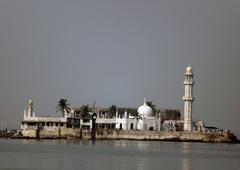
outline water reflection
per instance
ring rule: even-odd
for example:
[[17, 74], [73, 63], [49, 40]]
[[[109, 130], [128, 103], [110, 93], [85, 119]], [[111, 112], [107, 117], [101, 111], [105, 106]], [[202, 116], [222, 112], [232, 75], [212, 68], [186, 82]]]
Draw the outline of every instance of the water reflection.
[[137, 170], [145, 170], [149, 169], [148, 164], [148, 159], [147, 159], [143, 157], [139, 157], [138, 161], [136, 167], [137, 165]]
[[91, 140], [87, 140], [71, 139], [22, 139], [22, 143], [25, 144], [51, 144], [68, 145], [92, 145], [90, 144], [94, 145], [95, 143], [96, 142]]
[[121, 140], [118, 140], [114, 141], [113, 145], [116, 147], [125, 148], [132, 147], [130, 148], [135, 148], [139, 150], [149, 150], [147, 149], [151, 148], [151, 142], [147, 141], [149, 142], [143, 141], [135, 141]]
[[118, 156], [116, 160], [114, 160], [114, 169], [121, 170], [130, 169], [145, 170], [152, 169], [151, 166], [151, 160], [153, 163], [154, 159], [155, 158], [150, 158], [152, 154], [151, 150], [151, 146], [153, 146], [153, 143], [144, 141], [134, 141], [124, 140], [121, 140], [117, 141], [113, 141], [113, 143], [116, 153]]
[[25, 144], [34, 144], [38, 142], [38, 140], [34, 139], [22, 139], [22, 143]]
[[231, 169], [239, 169], [240, 149], [240, 145], [226, 145], [190, 143], [161, 142], [147, 141], [96, 141], [94, 147], [92, 141], [86, 140], [12, 140], [0, 139], [0, 169], [18, 169], [53, 170], [72, 170], [79, 169], [90, 170], [94, 169], [103, 170], [123, 170], [127, 169], [150, 170], [160, 169], [185, 170], [195, 169], [196, 170], [229, 169], [229, 165], [231, 165]]
[[181, 152], [182, 150], [183, 156], [181, 161], [182, 169], [183, 170], [190, 170], [191, 168], [190, 164], [190, 160], [189, 156], [191, 151], [191, 143], [184, 143], [186, 142], [182, 143]]

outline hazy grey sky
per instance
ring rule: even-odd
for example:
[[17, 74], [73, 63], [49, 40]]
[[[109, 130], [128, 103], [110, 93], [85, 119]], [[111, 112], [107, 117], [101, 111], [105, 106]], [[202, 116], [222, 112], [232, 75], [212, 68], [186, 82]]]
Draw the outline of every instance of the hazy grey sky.
[[188, 64], [192, 64], [194, 70], [196, 84], [194, 90], [195, 97], [193, 118], [205, 120], [208, 125], [214, 125], [224, 128], [229, 128], [239, 133], [239, 126], [240, 114], [239, 110], [240, 86], [239, 72], [240, 56], [240, 0], [155, 0], [115, 0], [70, 0], [66, 1], [54, 0], [0, 0], [0, 76], [1, 80], [0, 89], [0, 117], [7, 117], [9, 127], [19, 127], [28, 98], [32, 98], [34, 102], [34, 109], [37, 115], [48, 115], [55, 114], [55, 107], [60, 98], [66, 98], [74, 106], [79, 106], [83, 104], [92, 104], [94, 98], [98, 106], [107, 106], [111, 105], [136, 107], [142, 104], [146, 88], [149, 101], [153, 100], [158, 107], [183, 109], [182, 97], [184, 93], [183, 82], [185, 69]]

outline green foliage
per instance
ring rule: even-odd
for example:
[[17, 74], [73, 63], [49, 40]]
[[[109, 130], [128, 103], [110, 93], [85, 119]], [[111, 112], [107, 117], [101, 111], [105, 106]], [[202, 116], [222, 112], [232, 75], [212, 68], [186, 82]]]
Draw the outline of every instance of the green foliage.
[[124, 107], [120, 107], [122, 108], [118, 108], [118, 113], [122, 115], [125, 113], [126, 110], [129, 115], [129, 113], [133, 116], [137, 116], [138, 115], [137, 108], [132, 108]]
[[153, 102], [154, 101], [147, 101], [146, 104], [150, 107], [151, 107], [153, 112], [153, 116], [155, 116], [157, 111], [156, 106]]
[[165, 120], [180, 120], [181, 118], [181, 114], [179, 110], [167, 109], [166, 108], [162, 114], [162, 118]]
[[70, 105], [67, 100], [68, 99], [60, 99], [56, 108], [56, 111], [59, 112], [59, 111], [62, 112], [62, 113], [64, 117], [64, 111], [65, 109], [68, 113], [70, 110]]
[[81, 117], [85, 118], [89, 116], [90, 108], [89, 110], [89, 105], [83, 105], [80, 107]]
[[107, 115], [111, 118], [115, 116], [117, 110], [117, 106], [116, 105], [112, 105], [108, 108], [109, 112], [109, 115]]

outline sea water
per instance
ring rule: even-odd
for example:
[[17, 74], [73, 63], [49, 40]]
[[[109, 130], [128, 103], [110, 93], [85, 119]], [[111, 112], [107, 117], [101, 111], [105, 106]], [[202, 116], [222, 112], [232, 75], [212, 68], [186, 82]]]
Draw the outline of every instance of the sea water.
[[213, 144], [199, 143], [177, 142], [142, 141], [119, 140], [95, 141], [96, 142], [79, 140], [36, 140], [14, 139], [0, 139], [0, 170], [75, 170], [79, 169], [84, 170], [153, 170], [193, 170], [240, 170], [240, 144]]

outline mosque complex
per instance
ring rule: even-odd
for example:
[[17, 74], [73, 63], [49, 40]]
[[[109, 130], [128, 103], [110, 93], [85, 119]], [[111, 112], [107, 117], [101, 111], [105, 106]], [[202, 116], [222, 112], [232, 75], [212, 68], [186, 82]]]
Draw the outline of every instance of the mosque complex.
[[[193, 95], [194, 78], [192, 66], [191, 68], [190, 64], [186, 69], [184, 82], [185, 92], [183, 97], [184, 105], [184, 109], [183, 118], [176, 120], [164, 120], [161, 115], [161, 113], [153, 115], [153, 109], [147, 105], [147, 101], [145, 97], [143, 105], [139, 106], [137, 110], [138, 114], [134, 116], [127, 112], [126, 110], [124, 114], [119, 114], [117, 109], [115, 116], [111, 117], [106, 116], [107, 112], [103, 110], [95, 108], [88, 114], [88, 118], [81, 117], [81, 114], [74, 109], [70, 109], [70, 111], [64, 110], [64, 113], [62, 117], [54, 117], [46, 116], [44, 117], [36, 116], [33, 110], [33, 101], [29, 100], [28, 104], [28, 108], [24, 111], [24, 117], [21, 123], [21, 132], [23, 137], [36, 138], [34, 137], [47, 138], [63, 138], [68, 136], [77, 137], [81, 137], [86, 132], [92, 133], [101, 130], [111, 130], [116, 131], [117, 134], [122, 131], [126, 131], [130, 132], [134, 131], [139, 134], [142, 134], [148, 132], [153, 131], [157, 133], [164, 132], [178, 132], [195, 133], [193, 132], [205, 133], [209, 132], [209, 127], [206, 127], [203, 121], [195, 121], [192, 119], [193, 105], [194, 98]], [[213, 128], [210, 130], [218, 130], [217, 128]]]

